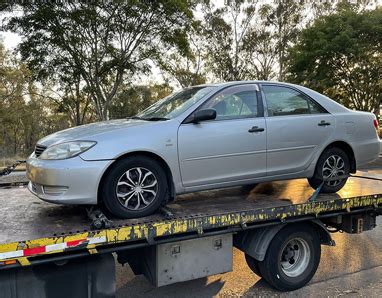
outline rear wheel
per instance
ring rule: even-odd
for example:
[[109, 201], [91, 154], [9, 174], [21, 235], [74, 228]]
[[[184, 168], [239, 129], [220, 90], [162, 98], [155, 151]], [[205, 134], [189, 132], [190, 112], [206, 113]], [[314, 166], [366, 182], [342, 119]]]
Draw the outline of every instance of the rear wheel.
[[[333, 147], [326, 150], [322, 153], [317, 163], [314, 175], [312, 178], [308, 178], [308, 182], [312, 188], [317, 189], [322, 183], [323, 179], [334, 178], [338, 176], [345, 176], [349, 175], [350, 169], [350, 163], [349, 158], [345, 152], [342, 149]], [[338, 191], [346, 184], [347, 178], [342, 179], [326, 181], [321, 189], [321, 192], [326, 193], [334, 193]]]
[[101, 186], [101, 193], [103, 202], [106, 208], [115, 216], [123, 218], [132, 218], [146, 216], [151, 214], [156, 211], [165, 200], [168, 193], [168, 189], [166, 175], [161, 166], [154, 160], [150, 158], [142, 156], [131, 156], [117, 162], [106, 175]]
[[258, 267], [263, 278], [273, 287], [282, 291], [290, 291], [300, 288], [309, 282], [315, 273], [319, 264], [321, 252], [320, 241], [319, 235], [315, 229], [309, 225], [291, 225], [287, 226], [278, 232], [273, 239], [270, 244], [265, 257], [263, 261], [258, 262]]

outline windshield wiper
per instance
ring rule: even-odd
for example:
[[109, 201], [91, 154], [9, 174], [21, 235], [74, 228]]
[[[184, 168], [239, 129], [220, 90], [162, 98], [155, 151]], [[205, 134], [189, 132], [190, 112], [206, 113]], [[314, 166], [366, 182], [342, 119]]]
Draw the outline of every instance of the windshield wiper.
[[134, 116], [126, 118], [129, 119], [139, 120], [150, 121], [164, 121], [169, 120], [169, 118], [161, 117], [152, 117], [146, 118], [137, 116]]
[[144, 118], [144, 120], [151, 121], [165, 121], [169, 120], [169, 118], [161, 117], [152, 117], [148, 118]]
[[131, 117], [126, 118], [128, 119], [141, 120], [145, 120], [148, 121], [146, 120], [148, 119], [137, 116], [133, 116]]

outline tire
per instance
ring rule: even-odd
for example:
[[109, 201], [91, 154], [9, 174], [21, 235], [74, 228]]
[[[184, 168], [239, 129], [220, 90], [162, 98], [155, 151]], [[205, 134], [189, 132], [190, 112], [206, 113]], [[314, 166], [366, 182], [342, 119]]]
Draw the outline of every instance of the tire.
[[258, 265], [259, 261], [247, 254], [245, 254], [245, 258], [248, 266], [254, 273], [260, 277], [262, 277], [260, 270]]
[[290, 291], [298, 289], [304, 286], [311, 280], [319, 265], [321, 252], [320, 239], [317, 231], [308, 224], [295, 224], [287, 226], [279, 231], [272, 240], [269, 246], [264, 260], [257, 263], [262, 276], [273, 288], [282, 291]]
[[250, 192], [259, 184], [257, 183], [252, 183], [254, 184], [250, 184], [244, 185], [242, 186], [242, 190], [245, 192]]
[[153, 159], [143, 156], [131, 156], [119, 161], [115, 163], [105, 176], [100, 189], [101, 198], [104, 205], [109, 212], [120, 218], [134, 218], [146, 216], [152, 214], [159, 208], [161, 204], [165, 202], [168, 195], [168, 187], [166, 174], [160, 164]]
[[[336, 175], [349, 175], [350, 171], [350, 161], [348, 156], [343, 150], [339, 148], [333, 147], [334, 148], [329, 148], [324, 151], [319, 158], [316, 167], [314, 175], [312, 178], [308, 178], [308, 182], [312, 188], [316, 189], [322, 184], [323, 178], [325, 178], [332, 172], [329, 170], [323, 170], [328, 168], [327, 166], [333, 165], [336, 160], [342, 160], [344, 165], [340, 169], [336, 169]], [[322, 193], [335, 193], [342, 189], [347, 182], [347, 178], [341, 180], [325, 182], [321, 190]]]

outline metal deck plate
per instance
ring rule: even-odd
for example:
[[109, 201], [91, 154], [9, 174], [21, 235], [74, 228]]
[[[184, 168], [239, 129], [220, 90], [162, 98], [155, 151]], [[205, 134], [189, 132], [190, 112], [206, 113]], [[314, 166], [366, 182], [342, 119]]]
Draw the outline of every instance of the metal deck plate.
[[[0, 224], [0, 244], [49, 237], [80, 233], [89, 230], [90, 222], [83, 207], [56, 205], [44, 202], [35, 197], [24, 188], [12, 188], [10, 189], [0, 189], [0, 213], [2, 217]], [[239, 187], [214, 191], [201, 192], [179, 196], [176, 201], [167, 206], [174, 212], [175, 218], [186, 218], [253, 210], [270, 209], [283, 206], [290, 206], [296, 204], [305, 203], [313, 192], [307, 183], [305, 179], [268, 183], [263, 183], [252, 189], [244, 187]], [[366, 195], [378, 194], [382, 193], [382, 183], [375, 181], [354, 178], [350, 178], [344, 188], [338, 194], [318, 195], [318, 201], [330, 201], [338, 199]], [[136, 225], [146, 223], [150, 224], [163, 221], [163, 216], [156, 214], [151, 216], [139, 219], [125, 220], [111, 219], [114, 227]], [[372, 172], [359, 172], [356, 174], [377, 177], [381, 176], [378, 171]]]

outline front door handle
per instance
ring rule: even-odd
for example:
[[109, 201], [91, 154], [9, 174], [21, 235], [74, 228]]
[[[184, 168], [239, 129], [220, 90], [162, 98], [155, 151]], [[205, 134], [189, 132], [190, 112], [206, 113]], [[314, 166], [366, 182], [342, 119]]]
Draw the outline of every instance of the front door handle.
[[264, 128], [260, 128], [257, 126], [253, 126], [252, 128], [247, 131], [251, 133], [258, 132], [263, 132], [264, 130]]
[[317, 126], [328, 126], [332, 124], [329, 122], [325, 122], [327, 121], [323, 120], [317, 124], [319, 125]]

